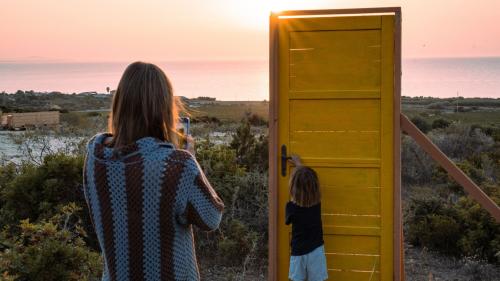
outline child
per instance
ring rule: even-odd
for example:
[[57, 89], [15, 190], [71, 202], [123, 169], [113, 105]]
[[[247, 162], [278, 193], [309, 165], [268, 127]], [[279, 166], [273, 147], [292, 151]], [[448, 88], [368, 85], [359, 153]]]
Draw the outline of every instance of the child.
[[289, 279], [296, 281], [322, 281], [328, 279], [322, 227], [319, 182], [316, 172], [312, 169], [301, 164], [300, 159], [296, 156], [292, 156], [291, 161], [295, 164], [296, 168], [290, 179], [290, 191], [291, 201], [286, 204], [286, 225], [292, 224], [291, 255], [289, 273]]

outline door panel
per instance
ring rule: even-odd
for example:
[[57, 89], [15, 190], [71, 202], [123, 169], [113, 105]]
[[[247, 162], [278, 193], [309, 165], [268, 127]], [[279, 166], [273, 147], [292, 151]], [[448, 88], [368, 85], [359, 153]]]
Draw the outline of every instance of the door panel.
[[294, 91], [315, 90], [370, 90], [379, 89], [380, 85], [380, 30], [371, 30], [349, 31], [342, 31], [290, 32], [290, 90]]
[[[370, 280], [365, 276], [370, 276], [373, 270], [373, 280], [378, 280], [380, 265], [380, 242], [377, 237], [363, 236], [331, 235], [325, 236], [325, 250], [327, 258], [327, 266], [330, 280]], [[340, 279], [342, 278], [349, 278], [347, 279]]]
[[[304, 158], [363, 158], [378, 159], [380, 155], [380, 104], [379, 100], [363, 100], [327, 99], [303, 100], [290, 100], [290, 149]], [[324, 149], [329, 146], [336, 149]]]
[[[330, 280], [393, 280], [393, 227], [393, 133], [394, 20], [394, 15], [358, 16], [335, 17], [299, 17], [279, 19], [278, 82], [278, 144], [286, 146], [288, 154], [298, 154], [306, 165], [310, 166], [318, 173], [322, 195], [322, 216], [327, 263]], [[279, 175], [277, 192], [278, 202], [277, 249], [278, 257], [278, 280], [287, 280], [290, 250], [291, 227], [284, 224], [284, 208], [289, 199], [288, 182], [292, 167], [288, 167], [286, 176]]]

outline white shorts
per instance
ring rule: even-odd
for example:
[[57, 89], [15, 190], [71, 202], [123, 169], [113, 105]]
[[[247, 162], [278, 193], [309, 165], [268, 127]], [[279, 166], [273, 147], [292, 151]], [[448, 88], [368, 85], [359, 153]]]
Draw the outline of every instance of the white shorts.
[[290, 258], [289, 279], [296, 281], [322, 281], [328, 279], [328, 275], [324, 247], [324, 245], [318, 247], [311, 252], [307, 254], [299, 256], [291, 256]]

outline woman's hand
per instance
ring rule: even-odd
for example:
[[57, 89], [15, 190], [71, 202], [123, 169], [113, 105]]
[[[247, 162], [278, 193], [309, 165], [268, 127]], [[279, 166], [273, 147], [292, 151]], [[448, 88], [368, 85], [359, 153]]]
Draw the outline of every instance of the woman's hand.
[[190, 135], [186, 135], [186, 141], [187, 145], [186, 146], [186, 150], [190, 152], [194, 157], [195, 155], [195, 143], [194, 138]]

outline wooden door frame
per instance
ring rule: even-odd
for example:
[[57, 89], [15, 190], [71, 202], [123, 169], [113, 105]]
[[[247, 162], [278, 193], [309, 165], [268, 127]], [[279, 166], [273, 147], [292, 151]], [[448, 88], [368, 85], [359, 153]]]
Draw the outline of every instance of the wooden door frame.
[[394, 208], [393, 213], [393, 273], [394, 281], [404, 280], [403, 241], [401, 206], [401, 151], [400, 128], [401, 74], [401, 7], [385, 7], [381, 8], [341, 9], [284, 11], [270, 14], [269, 47], [269, 73], [270, 77], [269, 90], [270, 94], [269, 117], [269, 186], [268, 193], [269, 209], [268, 280], [277, 280], [277, 274], [278, 254], [277, 250], [278, 222], [278, 163], [279, 152], [278, 133], [279, 126], [278, 119], [279, 73], [279, 16], [286, 16], [346, 15], [351, 14], [376, 14], [389, 13], [395, 15], [394, 38], [394, 86], [393, 90], [394, 98], [393, 107], [394, 113], [393, 120], [394, 148], [393, 152], [394, 158], [394, 169], [393, 182], [394, 186], [393, 201]]

